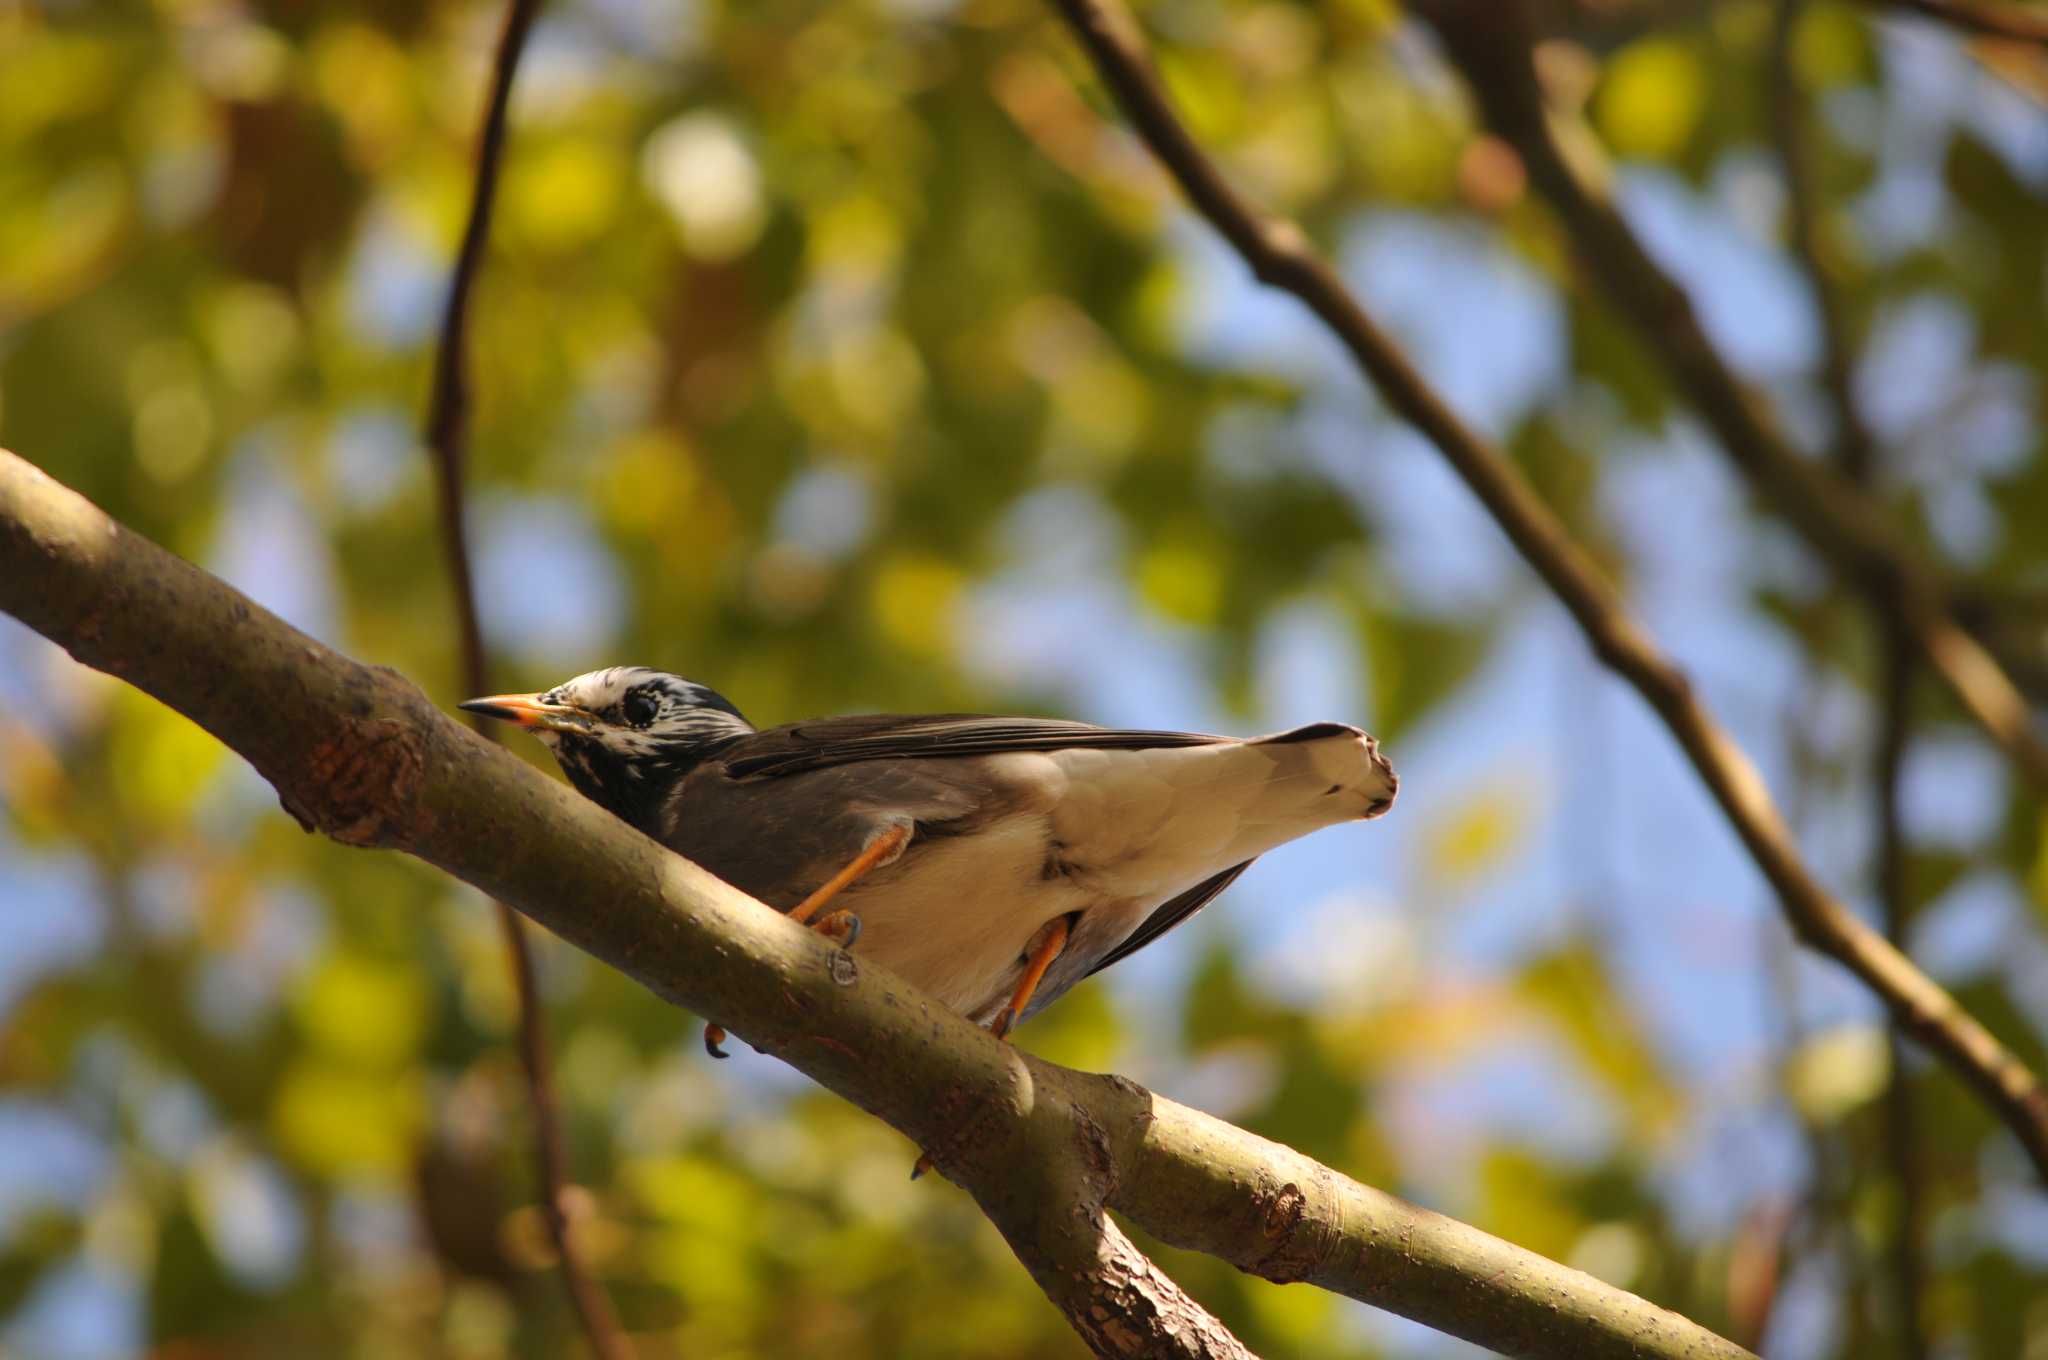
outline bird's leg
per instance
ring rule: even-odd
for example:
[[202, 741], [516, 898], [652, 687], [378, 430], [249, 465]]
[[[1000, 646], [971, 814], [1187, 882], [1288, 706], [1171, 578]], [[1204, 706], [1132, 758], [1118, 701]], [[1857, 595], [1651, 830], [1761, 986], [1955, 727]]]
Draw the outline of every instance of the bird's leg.
[[1065, 948], [1071, 932], [1067, 917], [1060, 917], [1053, 922], [1046, 936], [1027, 961], [1026, 969], [1011, 999], [990, 1023], [989, 1029], [998, 1039], [1005, 1039], [1028, 1005], [1049, 967]]
[[[851, 949], [860, 937], [861, 925], [858, 915], [844, 909], [830, 912], [813, 923], [810, 919], [841, 892], [878, 865], [894, 857], [908, 840], [910, 829], [896, 824], [880, 835], [847, 864], [788, 913], [790, 919], [800, 924], [810, 923], [813, 929], [831, 939], [843, 949]], [[721, 1048], [727, 1032], [717, 1024], [707, 1024], [702, 1037], [709, 1056], [721, 1059], [730, 1056]]]
[[[1011, 998], [987, 1026], [994, 1037], [1005, 1041], [1031, 1000], [1049, 967], [1063, 951], [1070, 937], [1070, 921], [1062, 916], [1052, 923], [1044, 938], [1028, 958], [1025, 971]], [[911, 1179], [916, 1180], [933, 1168], [933, 1163], [929, 1153], [922, 1153], [913, 1168]]]
[[842, 891], [879, 864], [897, 854], [910, 836], [909, 828], [899, 824], [891, 827], [875, 839], [850, 862], [806, 898], [789, 913], [790, 918], [800, 924], [805, 923]]

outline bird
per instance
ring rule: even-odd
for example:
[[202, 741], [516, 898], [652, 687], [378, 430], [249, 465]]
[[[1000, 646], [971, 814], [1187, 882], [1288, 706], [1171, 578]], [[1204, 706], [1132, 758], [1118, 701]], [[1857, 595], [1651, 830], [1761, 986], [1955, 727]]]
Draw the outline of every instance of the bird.
[[[1352, 725], [1325, 721], [1248, 739], [1189, 732], [1120, 730], [1060, 719], [962, 714], [837, 716], [757, 730], [726, 697], [693, 680], [644, 666], [593, 669], [542, 692], [472, 698], [461, 709], [516, 724], [542, 740], [574, 788], [629, 824], [757, 899], [889, 969], [1002, 1038], [1081, 981], [1151, 944], [1215, 899], [1264, 852], [1329, 825], [1380, 817], [1393, 806], [1399, 781], [1373, 736]], [[705, 1046], [720, 1058], [724, 1030], [708, 1025]]]

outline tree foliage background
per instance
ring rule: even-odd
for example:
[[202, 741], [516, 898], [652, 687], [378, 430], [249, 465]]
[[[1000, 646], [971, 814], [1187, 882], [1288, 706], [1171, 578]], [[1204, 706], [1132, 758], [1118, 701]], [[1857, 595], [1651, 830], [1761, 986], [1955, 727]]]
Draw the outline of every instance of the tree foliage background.
[[[1121, 1072], [1782, 1355], [2048, 1356], [2048, 1202], [2007, 1134], [1944, 1072], [1889, 1048], [1880, 1011], [1839, 969], [1795, 954], [1774, 903], [1660, 728], [1609, 678], [1430, 449], [1392, 420], [1295, 304], [1261, 293], [1118, 127], [1062, 30], [1029, 0], [558, 0], [528, 54], [475, 333], [472, 523], [498, 680], [535, 688], [601, 663], [643, 661], [712, 682], [761, 724], [848, 709], [1038, 710], [1135, 725], [1252, 730], [1340, 717], [1380, 734], [1405, 778], [1395, 815], [1277, 852], [1191, 927], [1064, 1000], [1021, 1037], [1058, 1061]], [[0, 622], [0, 1351], [30, 1355], [556, 1355], [574, 1343], [534, 1209], [509, 973], [483, 903], [420, 865], [303, 836], [260, 780], [181, 719]], [[454, 701], [458, 661], [419, 416], [447, 262], [462, 221], [497, 3], [0, 3], [0, 440], [312, 632]], [[1424, 31], [1389, 1], [1166, 0], [1142, 7], [1174, 94], [1240, 184], [1308, 227], [1466, 416], [1503, 439], [1756, 756], [1828, 881], [1872, 912], [1878, 651], [1869, 621], [1745, 491], [1635, 334], [1579, 283], [1565, 242]], [[650, 1355], [1028, 1357], [1079, 1347], [963, 1195], [905, 1177], [913, 1153], [890, 1131], [749, 1052], [713, 1067], [690, 1018], [559, 946], [542, 967], [591, 1260]], [[1928, 551], [1980, 582], [2038, 656], [2048, 597], [2048, 475], [2039, 378], [2048, 357], [2048, 59], [1887, 12], [1815, 0], [1792, 32], [1829, 269], [1842, 281], [1858, 408], [1880, 442], [1873, 484]], [[1768, 103], [1771, 3], [1556, 5], [1544, 76], [1611, 158], [1627, 216], [1690, 290], [1714, 338], [1817, 452], [1829, 442], [1820, 320], [1787, 227]], [[1922, 686], [1903, 782], [1914, 955], [2038, 1070], [2048, 1038], [2048, 826], [1995, 751]], [[1450, 1355], [1465, 1348], [1341, 1300], [1165, 1250], [1163, 1264], [1267, 1355]], [[1921, 1274], [1919, 1338], [1901, 1330], [1902, 1261]]]

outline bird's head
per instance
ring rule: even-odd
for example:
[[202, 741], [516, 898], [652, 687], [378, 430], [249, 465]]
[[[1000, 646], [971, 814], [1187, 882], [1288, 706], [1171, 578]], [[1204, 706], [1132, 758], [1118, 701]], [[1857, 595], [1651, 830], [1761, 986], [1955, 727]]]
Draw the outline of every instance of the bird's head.
[[653, 831], [653, 816], [672, 786], [703, 760], [754, 729], [728, 700], [709, 688], [678, 676], [642, 667], [613, 667], [584, 673], [541, 693], [497, 695], [461, 703], [464, 710], [515, 723], [539, 737], [551, 750], [573, 784], [588, 797], [644, 831]]

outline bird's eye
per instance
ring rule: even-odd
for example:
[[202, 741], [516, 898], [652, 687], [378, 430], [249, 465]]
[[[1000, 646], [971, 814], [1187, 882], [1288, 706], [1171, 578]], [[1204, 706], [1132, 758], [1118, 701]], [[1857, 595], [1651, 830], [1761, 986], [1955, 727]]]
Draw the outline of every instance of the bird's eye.
[[643, 689], [627, 693], [621, 704], [621, 712], [626, 721], [635, 728], [645, 728], [653, 721], [659, 706], [655, 698]]

